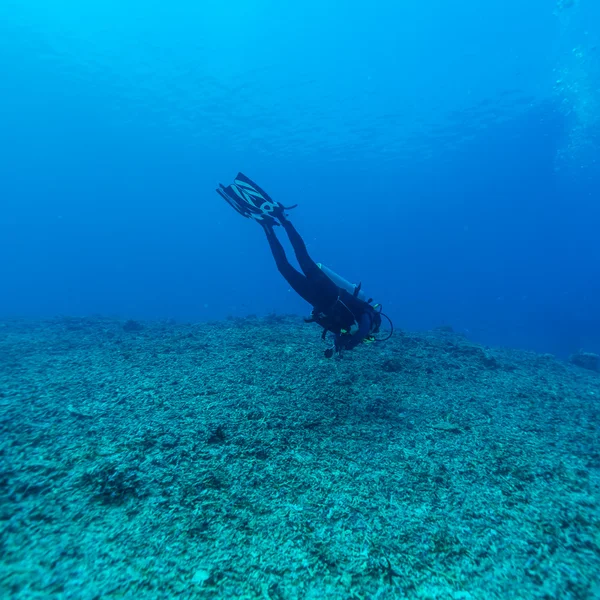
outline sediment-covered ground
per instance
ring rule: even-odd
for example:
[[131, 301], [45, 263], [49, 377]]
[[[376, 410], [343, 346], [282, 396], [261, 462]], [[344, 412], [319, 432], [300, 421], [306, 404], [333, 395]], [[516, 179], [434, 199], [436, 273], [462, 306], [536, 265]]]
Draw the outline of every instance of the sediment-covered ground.
[[317, 328], [291, 316], [203, 324], [127, 323], [114, 319], [59, 319], [47, 321], [10, 321], [0, 324], [0, 597], [20, 599], [203, 598], [312, 599], [577, 599], [600, 598], [600, 374], [543, 355], [483, 348], [449, 331], [400, 333], [384, 344], [361, 347], [340, 359], [325, 360]]

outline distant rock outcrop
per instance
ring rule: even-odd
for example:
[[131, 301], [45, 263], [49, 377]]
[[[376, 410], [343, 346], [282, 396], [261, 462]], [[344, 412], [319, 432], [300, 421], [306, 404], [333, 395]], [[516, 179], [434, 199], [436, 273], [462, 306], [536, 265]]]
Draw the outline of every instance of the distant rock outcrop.
[[144, 329], [143, 325], [137, 321], [133, 320], [129, 320], [125, 322], [123, 326], [123, 330], [127, 332], [138, 332]]
[[600, 357], [598, 354], [580, 351], [575, 353], [570, 356], [569, 361], [573, 364], [589, 370], [600, 372]]

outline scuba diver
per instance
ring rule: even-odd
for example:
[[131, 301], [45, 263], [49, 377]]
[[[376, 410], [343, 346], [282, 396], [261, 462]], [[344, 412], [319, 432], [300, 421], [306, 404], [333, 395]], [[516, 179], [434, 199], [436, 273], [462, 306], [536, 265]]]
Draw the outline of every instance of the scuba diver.
[[[372, 299], [367, 299], [360, 287], [350, 283], [321, 264], [315, 263], [309, 255], [303, 239], [289, 220], [286, 212], [298, 205], [286, 207], [270, 198], [268, 194], [243, 174], [239, 173], [232, 184], [225, 187], [221, 183], [217, 192], [242, 216], [256, 220], [263, 228], [278, 269], [294, 291], [313, 307], [310, 317], [304, 322], [315, 322], [323, 328], [322, 340], [331, 331], [334, 335], [334, 345], [325, 351], [325, 356], [330, 359], [336, 351], [341, 356], [344, 350], [349, 350], [364, 342], [379, 341], [375, 336], [379, 332], [382, 321], [381, 305], [371, 305]], [[290, 264], [274, 230], [274, 226], [282, 226], [289, 238], [302, 272], [298, 271]]]

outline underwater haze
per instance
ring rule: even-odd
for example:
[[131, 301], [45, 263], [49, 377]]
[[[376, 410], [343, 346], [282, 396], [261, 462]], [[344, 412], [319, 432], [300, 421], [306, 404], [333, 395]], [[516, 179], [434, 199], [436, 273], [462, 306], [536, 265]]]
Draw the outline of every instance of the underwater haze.
[[[253, 0], [0, 0], [0, 600], [600, 600], [600, 0], [382, 0], [378, 2]], [[306, 272], [306, 277], [290, 269], [281, 252]]]
[[228, 184], [241, 170], [285, 205], [299, 203], [292, 216], [313, 257], [364, 288], [402, 329], [415, 330], [447, 325], [481, 343], [524, 348], [565, 356], [579, 350], [600, 351], [600, 162], [600, 3], [593, 0], [359, 2], [247, 0], [191, 2], [3, 0], [0, 6], [0, 208], [0, 318], [98, 315], [197, 322], [271, 313], [306, 315], [311, 308], [293, 293], [277, 271], [259, 226], [243, 219], [214, 193], [218, 183]]

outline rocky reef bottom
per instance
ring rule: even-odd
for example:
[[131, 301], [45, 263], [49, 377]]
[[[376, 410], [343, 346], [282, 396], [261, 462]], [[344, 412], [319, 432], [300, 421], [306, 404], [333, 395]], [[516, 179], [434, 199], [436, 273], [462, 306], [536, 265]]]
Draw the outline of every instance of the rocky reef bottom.
[[339, 359], [324, 359], [318, 329], [294, 317], [270, 317], [197, 324], [122, 321], [102, 318], [64, 318], [42, 321], [8, 320], [0, 324], [0, 596], [17, 599], [201, 598], [320, 599], [389, 599], [600, 598], [600, 373], [544, 355], [481, 347], [450, 331], [400, 332], [387, 342], [361, 347]]

